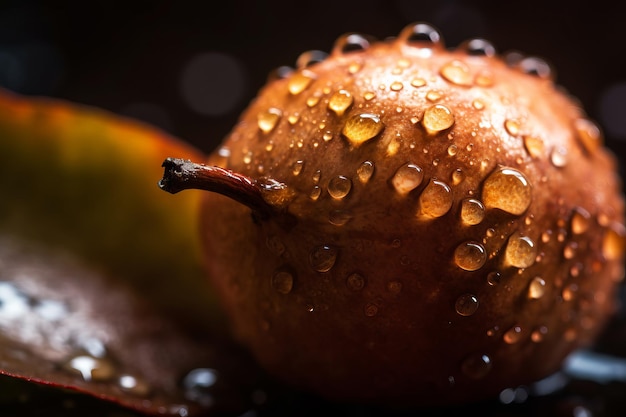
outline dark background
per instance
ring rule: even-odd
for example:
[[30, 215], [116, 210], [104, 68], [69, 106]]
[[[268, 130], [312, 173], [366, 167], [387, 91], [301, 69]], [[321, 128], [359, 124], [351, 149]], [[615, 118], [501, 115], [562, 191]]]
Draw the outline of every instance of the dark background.
[[[282, 65], [293, 65], [300, 53], [313, 48], [329, 52], [337, 36], [347, 32], [360, 32], [380, 38], [397, 35], [405, 25], [415, 21], [426, 21], [439, 28], [448, 47], [454, 47], [467, 38], [482, 37], [493, 42], [499, 52], [514, 50], [544, 58], [555, 67], [557, 81], [581, 101], [590, 116], [602, 125], [608, 145], [621, 157], [626, 154], [626, 70], [623, 62], [626, 55], [626, 18], [619, 1], [597, 0], [590, 2], [510, 1], [411, 1], [407, 0], [317, 1], [157, 1], [62, 1], [0, 0], [0, 85], [25, 94], [53, 96], [100, 107], [153, 123], [207, 151], [213, 149], [232, 127], [241, 111], [264, 83], [270, 71]], [[187, 88], [200, 94], [202, 108], [200, 113], [182, 91]]]

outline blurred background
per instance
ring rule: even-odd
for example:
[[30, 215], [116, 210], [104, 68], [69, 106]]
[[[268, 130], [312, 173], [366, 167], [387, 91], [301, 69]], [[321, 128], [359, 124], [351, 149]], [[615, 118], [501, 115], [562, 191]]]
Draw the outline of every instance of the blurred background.
[[601, 124], [608, 144], [624, 161], [626, 153], [626, 67], [622, 64], [626, 51], [626, 15], [617, 1], [572, 2], [527, 0], [522, 2], [433, 0], [429, 1], [391, 0], [246, 1], [240, 0], [194, 2], [188, 1], [68, 1], [0, 0], [0, 86], [25, 94], [52, 96], [103, 108], [149, 122], [208, 151], [214, 148], [235, 123], [239, 114], [264, 83], [270, 71], [282, 65], [293, 65], [301, 52], [314, 49], [328, 52], [339, 35], [348, 32], [361, 32], [381, 38], [397, 35], [404, 25], [416, 21], [427, 21], [440, 29], [448, 46], [452, 48], [467, 38], [482, 37], [492, 41], [500, 53], [514, 50], [544, 58], [554, 66], [558, 83], [580, 100], [591, 117]]

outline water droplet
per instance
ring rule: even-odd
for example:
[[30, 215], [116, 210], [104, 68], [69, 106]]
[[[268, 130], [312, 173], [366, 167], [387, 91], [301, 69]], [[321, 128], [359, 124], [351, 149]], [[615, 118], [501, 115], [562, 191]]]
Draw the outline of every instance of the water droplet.
[[505, 130], [511, 135], [514, 136], [518, 136], [520, 133], [521, 126], [519, 121], [515, 119], [506, 119], [504, 123]]
[[416, 88], [422, 87], [426, 85], [426, 80], [422, 78], [413, 78], [410, 83], [410, 85]]
[[403, 285], [400, 281], [390, 281], [387, 285], [387, 291], [395, 295], [397, 295], [401, 292]]
[[433, 134], [450, 128], [454, 123], [454, 117], [451, 111], [446, 106], [439, 104], [426, 108], [422, 120], [422, 124], [429, 134]]
[[435, 46], [439, 47], [443, 46], [441, 36], [437, 29], [427, 23], [420, 22], [408, 25], [407, 25], [398, 36], [398, 41], [409, 44], [414, 47], [427, 48], [431, 48]]
[[426, 95], [426, 99], [432, 102], [436, 102], [438, 100], [442, 98], [443, 94], [441, 91], [437, 90], [429, 90]]
[[505, 260], [510, 265], [517, 268], [527, 268], [535, 263], [537, 252], [537, 248], [533, 240], [526, 236], [521, 235], [519, 232], [515, 232], [509, 237], [505, 252]]
[[211, 388], [218, 382], [218, 374], [216, 370], [209, 368], [196, 368], [191, 371], [183, 378], [182, 382], [185, 398], [206, 407], [213, 405], [214, 401], [214, 397]]
[[304, 167], [304, 161], [300, 160], [299, 160], [295, 162], [292, 167], [292, 172], [294, 176], [299, 176], [302, 171]]
[[479, 99], [475, 99], [472, 101], [472, 105], [476, 110], [480, 110], [484, 109], [485, 105], [483, 101]]
[[461, 244], [455, 249], [454, 256], [454, 261], [458, 267], [467, 271], [475, 271], [481, 268], [485, 263], [487, 259], [487, 254], [485, 249], [481, 243], [469, 241]]
[[578, 246], [577, 242], [571, 241], [573, 242], [568, 242], [565, 246], [563, 250], [563, 257], [566, 259], [571, 259], [575, 256]]
[[363, 93], [363, 98], [367, 101], [369, 101], [375, 98], [376, 97], [376, 93], [369, 91], [371, 92], [367, 92]]
[[329, 55], [325, 52], [320, 50], [310, 50], [304, 52], [300, 54], [296, 61], [296, 67], [300, 69], [306, 68], [311, 66], [317, 63], [324, 61]]
[[343, 210], [334, 210], [329, 213], [329, 222], [336, 226], [342, 226], [349, 222], [353, 217], [350, 211]]
[[262, 198], [269, 204], [275, 207], [280, 208], [284, 207], [291, 202], [295, 195], [295, 191], [283, 183], [277, 181], [270, 178], [264, 178], [256, 182], [260, 187]]
[[288, 82], [288, 88], [289, 92], [293, 95], [297, 95], [309, 87], [313, 81], [318, 77], [312, 72], [307, 70], [303, 70], [297, 72], [292, 75]]
[[521, 326], [517, 325], [512, 327], [504, 333], [503, 338], [504, 342], [508, 344], [514, 344], [518, 342], [522, 339], [523, 335], [523, 331]]
[[335, 42], [332, 51], [333, 54], [344, 54], [352, 52], [364, 51], [370, 47], [370, 37], [361, 34], [355, 33], [350, 33], [339, 37]]
[[322, 96], [322, 93], [318, 91], [319, 92], [315, 92], [314, 94], [307, 98], [306, 103], [307, 106], [311, 108], [316, 106], [319, 102]]
[[296, 112], [288, 116], [288, 123], [292, 125], [295, 125], [300, 119], [300, 114]]
[[286, 294], [290, 293], [293, 287], [294, 279], [293, 275], [288, 270], [280, 270], [276, 271], [272, 277], [271, 282], [272, 288], [277, 292], [281, 294]]
[[419, 198], [419, 210], [421, 215], [432, 218], [440, 217], [446, 214], [450, 209], [453, 202], [453, 198], [451, 188], [444, 182], [437, 180], [431, 180], [422, 192]]
[[360, 182], [363, 183], [367, 183], [371, 178], [374, 172], [375, 168], [373, 162], [369, 161], [364, 161], [357, 169], [357, 176]]
[[461, 219], [464, 225], [476, 225], [482, 222], [485, 216], [485, 210], [484, 206], [480, 200], [473, 198], [464, 198], [461, 203]]
[[477, 56], [494, 57], [497, 51], [492, 43], [487, 40], [479, 38], [474, 38], [463, 42], [459, 47], [460, 49], [465, 51], [468, 55]]
[[522, 59], [517, 63], [517, 67], [523, 72], [527, 74], [533, 75], [543, 79], [552, 79], [553, 73], [551, 66], [544, 60], [538, 57], [534, 57], [526, 57]]
[[271, 132], [275, 128], [282, 116], [282, 111], [276, 108], [272, 107], [265, 111], [260, 112], [257, 116], [257, 120], [258, 126], [263, 133], [267, 134]]
[[487, 276], [487, 283], [492, 286], [498, 285], [500, 282], [502, 277], [500, 272], [496, 271], [491, 271]]
[[330, 98], [328, 104], [328, 108], [334, 112], [338, 116], [342, 116], [348, 108], [352, 105], [354, 100], [351, 94], [347, 91], [342, 89], [334, 93]]
[[456, 145], [452, 144], [447, 149], [448, 155], [450, 156], [454, 156], [456, 155], [458, 151], [458, 147]]
[[230, 149], [225, 146], [221, 146], [217, 152], [218, 159], [216, 160], [215, 165], [224, 168], [228, 168], [228, 165], [230, 161], [231, 153]]
[[539, 326], [538, 328], [534, 329], [531, 333], [531, 340], [536, 343], [541, 342], [544, 338], [548, 331], [548, 328], [545, 326]]
[[603, 136], [598, 126], [591, 120], [583, 118], [579, 118], [574, 121], [574, 129], [576, 130], [578, 139], [582, 144], [586, 151], [592, 154], [603, 145]]
[[391, 179], [391, 183], [397, 192], [403, 195], [408, 193], [419, 186], [422, 183], [424, 174], [420, 167], [411, 163], [407, 163], [398, 168]]
[[528, 299], [539, 299], [544, 295], [546, 282], [540, 277], [535, 277], [530, 283], [528, 289]]
[[489, 175], [483, 185], [482, 196], [482, 200], [486, 208], [496, 208], [515, 215], [521, 215], [529, 207], [532, 197], [530, 184], [524, 175], [519, 171], [513, 168], [501, 167]]
[[543, 140], [534, 136], [524, 136], [524, 142], [525, 148], [530, 156], [533, 158], [537, 158], [541, 157], [544, 153], [544, 144]]
[[608, 228], [605, 232], [602, 243], [602, 251], [603, 255], [606, 260], [617, 260], [621, 259], [624, 254], [625, 244], [625, 238], [623, 232], [619, 231], [615, 228]]
[[320, 272], [327, 272], [331, 270], [335, 263], [337, 258], [338, 252], [336, 248], [326, 245], [322, 245], [314, 248], [311, 252], [309, 258], [310, 264], [315, 271]]
[[310, 198], [315, 201], [316, 200], [320, 197], [321, 193], [321, 188], [317, 185], [313, 187], [313, 188], [309, 195]]
[[266, 240], [266, 245], [271, 252], [279, 256], [283, 254], [285, 252], [286, 248], [284, 244], [280, 238], [278, 236], [274, 235], [269, 235]]
[[374, 138], [382, 132], [384, 128], [384, 124], [377, 115], [365, 113], [362, 114], [354, 115], [347, 120], [342, 130], [342, 133], [355, 148]]
[[151, 391], [151, 388], [146, 381], [142, 379], [132, 375], [125, 374], [118, 377], [118, 385], [120, 389], [124, 392], [137, 396], [142, 397], [149, 395]]
[[313, 175], [312, 178], [312, 180], [314, 184], [318, 184], [321, 178], [321, 170], [316, 170]]
[[463, 373], [468, 377], [474, 379], [480, 379], [484, 377], [488, 374], [492, 367], [492, 363], [491, 359], [488, 355], [484, 354], [478, 354], [469, 356], [462, 362], [461, 369]]
[[379, 308], [376, 304], [372, 303], [367, 303], [364, 307], [364, 314], [368, 317], [374, 317], [378, 312]]
[[494, 74], [490, 71], [486, 69], [483, 69], [478, 71], [473, 82], [477, 85], [481, 87], [489, 87], [493, 86], [495, 82], [494, 79]]
[[462, 316], [471, 316], [478, 310], [479, 302], [476, 296], [471, 294], [463, 294], [456, 299], [455, 305], [455, 309], [458, 314]]
[[346, 280], [346, 284], [347, 288], [351, 290], [356, 292], [361, 290], [365, 287], [366, 281], [364, 277], [361, 274], [357, 273], [353, 273], [348, 276]]
[[88, 355], [79, 355], [72, 358], [63, 365], [64, 369], [71, 372], [80, 374], [84, 381], [110, 381], [116, 374], [116, 370], [112, 362], [105, 358], [98, 358]]
[[459, 60], [453, 60], [443, 66], [440, 70], [440, 74], [443, 78], [452, 83], [458, 85], [464, 86], [468, 86], [472, 84], [472, 79], [469, 68], [465, 63]]
[[580, 207], [576, 207], [573, 211], [570, 223], [572, 233], [576, 235], [586, 232], [590, 224], [591, 216], [586, 210]]
[[343, 199], [348, 195], [351, 190], [352, 186], [352, 181], [348, 178], [344, 176], [338, 176], [333, 178], [329, 182], [328, 187], [328, 191], [331, 196], [335, 199]]
[[567, 163], [568, 159], [568, 153], [566, 148], [562, 146], [557, 146], [552, 149], [550, 156], [551, 161], [554, 166], [560, 168], [564, 167]]
[[451, 175], [453, 185], [457, 185], [461, 183], [464, 179], [464, 175], [462, 169], [458, 168], [454, 170]]
[[359, 71], [360, 71], [362, 67], [362, 63], [358, 62], [353, 62], [349, 64], [348, 69], [349, 74], [355, 74]]

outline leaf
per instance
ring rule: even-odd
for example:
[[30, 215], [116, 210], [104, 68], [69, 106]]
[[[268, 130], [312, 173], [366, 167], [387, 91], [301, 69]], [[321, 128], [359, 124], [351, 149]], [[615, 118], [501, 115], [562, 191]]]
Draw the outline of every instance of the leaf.
[[[244, 411], [260, 374], [253, 361], [229, 340], [223, 316], [204, 274], [197, 213], [200, 197], [197, 191], [171, 196], [156, 186], [162, 175], [161, 163], [168, 156], [175, 155], [196, 160], [204, 158], [198, 150], [151, 127], [100, 110], [51, 99], [22, 97], [0, 90], [0, 312], [0, 374], [40, 384], [82, 392], [102, 400], [148, 414], [195, 415], [210, 410]], [[200, 369], [185, 380], [186, 373]]]

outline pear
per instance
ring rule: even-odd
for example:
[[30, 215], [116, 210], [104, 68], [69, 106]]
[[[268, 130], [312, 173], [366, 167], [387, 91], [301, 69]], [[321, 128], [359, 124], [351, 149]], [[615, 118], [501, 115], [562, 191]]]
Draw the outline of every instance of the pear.
[[473, 38], [455, 48], [446, 48], [438, 30], [421, 21], [405, 27], [398, 36], [381, 42], [352, 32], [341, 37], [323, 61], [304, 53], [294, 70], [268, 81], [221, 145], [205, 162], [168, 157], [160, 187], [173, 193], [189, 188], [205, 189], [201, 212], [202, 240], [209, 278], [219, 295], [236, 337], [272, 375], [292, 386], [332, 400], [381, 405], [420, 406], [473, 402], [491, 398], [503, 389], [536, 381], [558, 370], [569, 352], [592, 344], [616, 309], [616, 292], [623, 277], [624, 243], [624, 202], [614, 154], [603, 144], [602, 132], [573, 97], [556, 83], [550, 65], [540, 58], [498, 54], [490, 42]]

